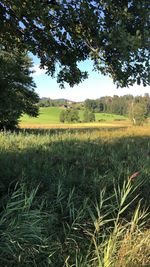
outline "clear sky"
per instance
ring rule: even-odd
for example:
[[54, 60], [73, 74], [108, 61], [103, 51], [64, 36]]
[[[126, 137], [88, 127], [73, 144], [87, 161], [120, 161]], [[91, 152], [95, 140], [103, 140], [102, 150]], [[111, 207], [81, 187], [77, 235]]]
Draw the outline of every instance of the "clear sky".
[[43, 70], [39, 68], [39, 60], [35, 57], [32, 56], [34, 64], [34, 69], [35, 73], [33, 74], [34, 80], [37, 86], [36, 91], [39, 95], [41, 97], [48, 97], [52, 99], [63, 98], [70, 100], [77, 101], [83, 101], [88, 98], [90, 99], [94, 99], [98, 98], [102, 96], [108, 96], [119, 95], [119, 96], [127, 94], [138, 95], [142, 95], [146, 93], [150, 93], [150, 86], [145, 87], [136, 85], [132, 87], [128, 88], [116, 88], [116, 87], [113, 83], [112, 79], [107, 76], [104, 76], [99, 73], [92, 71], [92, 63], [89, 59], [81, 64], [80, 65], [82, 69], [83, 70], [87, 70], [89, 73], [89, 78], [77, 86], [75, 86], [72, 88], [67, 85], [65, 89], [61, 89], [57, 83], [56, 80], [45, 74]]

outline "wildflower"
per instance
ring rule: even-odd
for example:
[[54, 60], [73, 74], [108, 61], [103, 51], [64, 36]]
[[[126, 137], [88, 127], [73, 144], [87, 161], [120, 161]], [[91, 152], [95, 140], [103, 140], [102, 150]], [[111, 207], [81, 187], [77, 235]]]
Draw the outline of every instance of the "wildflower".
[[129, 180], [133, 181], [134, 179], [140, 175], [140, 172], [136, 172], [132, 174], [129, 178]]

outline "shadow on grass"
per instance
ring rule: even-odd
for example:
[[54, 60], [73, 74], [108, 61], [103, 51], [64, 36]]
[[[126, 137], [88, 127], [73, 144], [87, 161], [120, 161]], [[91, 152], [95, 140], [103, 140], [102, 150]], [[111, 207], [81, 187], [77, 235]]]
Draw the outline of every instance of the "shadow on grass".
[[[0, 190], [2, 198], [14, 184], [19, 181], [24, 181], [30, 188], [39, 185], [39, 193], [41, 196], [46, 193], [52, 199], [57, 193], [58, 185], [61, 185], [62, 190], [69, 193], [70, 189], [75, 188], [77, 194], [78, 202], [82, 201], [86, 197], [93, 199], [97, 198], [101, 189], [106, 186], [108, 192], [112, 192], [114, 182], [117, 183], [121, 183], [135, 172], [140, 172], [140, 178], [146, 182], [139, 189], [139, 193], [145, 202], [150, 203], [149, 195], [150, 183], [150, 140], [149, 136], [138, 137], [138, 136], [120, 138], [112, 143], [101, 140], [82, 141], [73, 139], [71, 140], [53, 141], [47, 142], [41, 144], [36, 141], [34, 135], [43, 135], [55, 133], [63, 133], [67, 131], [63, 129], [51, 130], [31, 130], [20, 131], [23, 133], [22, 142], [24, 142], [24, 137], [33, 139], [33, 145], [32, 141], [24, 148], [18, 148], [18, 144], [10, 146], [6, 149], [1, 149], [0, 160]], [[79, 130], [70, 129], [69, 132], [73, 133]], [[87, 129], [81, 129], [81, 132], [87, 131]], [[95, 129], [90, 129], [91, 133]]]

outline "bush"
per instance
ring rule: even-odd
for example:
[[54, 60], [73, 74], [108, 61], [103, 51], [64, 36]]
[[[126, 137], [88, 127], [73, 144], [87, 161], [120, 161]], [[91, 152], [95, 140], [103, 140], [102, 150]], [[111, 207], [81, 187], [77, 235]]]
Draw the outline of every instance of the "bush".
[[66, 111], [62, 110], [59, 116], [59, 119], [61, 123], [64, 123], [65, 121], [65, 112]]
[[99, 119], [98, 122], [105, 122], [107, 120], [103, 119]]
[[144, 122], [146, 122], [148, 115], [148, 108], [146, 103], [142, 102], [143, 103], [137, 102], [132, 102], [129, 109], [129, 116], [134, 126], [135, 125], [143, 125]]
[[67, 110], [62, 110], [60, 114], [60, 122], [64, 123], [65, 122], [71, 123], [74, 122], [78, 122], [79, 120], [79, 111], [75, 109], [65, 109]]
[[94, 122], [95, 120], [95, 116], [94, 112], [91, 111], [86, 109], [83, 114], [83, 118], [84, 122]]

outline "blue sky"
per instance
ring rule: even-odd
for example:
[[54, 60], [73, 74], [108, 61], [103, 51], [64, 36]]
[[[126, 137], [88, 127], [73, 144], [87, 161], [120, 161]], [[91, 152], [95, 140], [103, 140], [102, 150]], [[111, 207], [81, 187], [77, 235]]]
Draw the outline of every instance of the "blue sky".
[[75, 86], [72, 88], [67, 85], [65, 89], [61, 89], [57, 83], [56, 80], [45, 74], [43, 70], [39, 68], [39, 61], [37, 57], [32, 56], [34, 64], [34, 69], [35, 73], [33, 74], [34, 80], [37, 86], [36, 91], [39, 95], [41, 97], [49, 97], [52, 99], [63, 98], [75, 101], [83, 101], [88, 98], [90, 99], [94, 99], [99, 98], [99, 97], [109, 95], [107, 96], [119, 95], [119, 96], [127, 94], [138, 95], [142, 95], [145, 93], [149, 93], [150, 95], [150, 86], [145, 87], [136, 85], [132, 87], [128, 88], [116, 88], [116, 87], [113, 83], [112, 79], [107, 76], [104, 76], [99, 73], [92, 71], [92, 63], [89, 59], [81, 64], [80, 65], [83, 70], [87, 70], [89, 73], [89, 78], [77, 86]]

